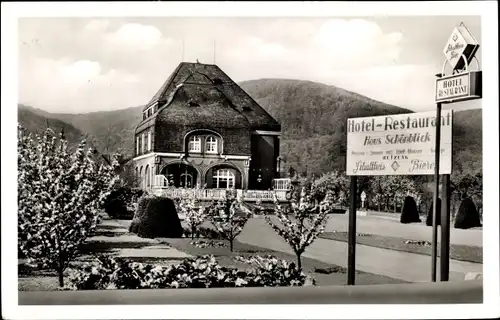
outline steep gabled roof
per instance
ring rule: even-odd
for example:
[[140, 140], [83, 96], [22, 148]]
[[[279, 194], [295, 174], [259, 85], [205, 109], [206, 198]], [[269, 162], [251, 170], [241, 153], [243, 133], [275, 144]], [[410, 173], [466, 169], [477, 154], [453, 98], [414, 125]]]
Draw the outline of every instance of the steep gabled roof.
[[168, 103], [159, 109], [156, 118], [156, 122], [160, 121], [162, 124], [178, 126], [203, 128], [204, 127], [232, 129], [241, 128], [251, 129], [251, 125], [243, 113], [234, 106], [224, 93], [214, 86], [186, 83], [177, 87]]
[[172, 98], [175, 94], [180, 85], [191, 85], [215, 87], [219, 91], [230, 101], [235, 110], [241, 114], [246, 118], [252, 129], [259, 130], [280, 131], [281, 127], [279, 123], [242, 89], [216, 65], [208, 64], [182, 62], [178, 66], [145, 107], [144, 110], [157, 103], [159, 108], [171, 103]]

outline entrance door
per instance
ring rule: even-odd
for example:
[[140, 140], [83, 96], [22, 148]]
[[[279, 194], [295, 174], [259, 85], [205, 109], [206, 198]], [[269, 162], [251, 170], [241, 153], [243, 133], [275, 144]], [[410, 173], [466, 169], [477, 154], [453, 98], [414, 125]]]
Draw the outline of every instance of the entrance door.
[[178, 188], [193, 188], [196, 186], [197, 176], [197, 171], [192, 166], [184, 164], [171, 164], [164, 168], [162, 172], [167, 178], [171, 186]]
[[183, 188], [192, 188], [193, 186], [193, 177], [191, 174], [187, 173], [183, 173], [180, 177], [180, 187]]

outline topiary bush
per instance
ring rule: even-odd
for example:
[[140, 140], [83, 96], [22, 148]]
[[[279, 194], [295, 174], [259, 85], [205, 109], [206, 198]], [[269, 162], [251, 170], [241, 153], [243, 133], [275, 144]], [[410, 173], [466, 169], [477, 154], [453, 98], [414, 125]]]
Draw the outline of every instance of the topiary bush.
[[[155, 238], [159, 237], [170, 238], [180, 238], [183, 234], [183, 229], [174, 204], [173, 200], [163, 197], [152, 197], [147, 200], [141, 200], [136, 214], [129, 229], [132, 232], [136, 233], [139, 237], [148, 238]], [[143, 203], [145, 201], [148, 203]]]
[[[426, 225], [428, 226], [432, 226], [433, 214], [433, 201], [431, 201], [431, 204], [429, 208], [428, 214], [426, 220]], [[436, 225], [441, 225], [441, 200], [442, 199], [438, 198], [437, 206], [437, 210], [438, 214], [436, 218]]]
[[403, 208], [400, 218], [400, 222], [404, 224], [421, 222], [416, 202], [413, 197], [409, 196], [407, 196], [404, 201]]
[[131, 223], [129, 227], [129, 231], [133, 233], [137, 233], [138, 231], [138, 226], [144, 215], [148, 206], [150, 201], [153, 197], [148, 195], [145, 195], [140, 198], [139, 198], [136, 210], [133, 218]]
[[454, 227], [458, 229], [467, 229], [477, 227], [481, 227], [480, 217], [477, 209], [473, 201], [469, 198], [462, 199], [462, 201], [455, 219]]

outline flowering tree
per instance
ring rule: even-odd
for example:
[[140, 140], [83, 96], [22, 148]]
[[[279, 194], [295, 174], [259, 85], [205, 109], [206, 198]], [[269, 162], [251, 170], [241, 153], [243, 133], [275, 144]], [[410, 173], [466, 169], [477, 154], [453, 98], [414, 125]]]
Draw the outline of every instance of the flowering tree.
[[398, 203], [402, 205], [404, 198], [408, 195], [415, 196], [418, 192], [416, 185], [413, 179], [402, 176], [378, 176], [370, 178], [369, 188], [371, 191], [371, 200], [373, 204], [377, 205], [379, 212], [383, 203], [385, 206], [385, 210], [388, 210], [389, 203], [392, 202], [394, 212], [396, 212]]
[[333, 171], [323, 175], [314, 181], [312, 185], [312, 197], [317, 200], [325, 199], [324, 198], [328, 193], [338, 201], [341, 206], [346, 206], [349, 198], [349, 180], [345, 174], [338, 171]]
[[274, 197], [275, 213], [277, 222], [267, 215], [265, 218], [266, 222], [272, 227], [274, 231], [284, 239], [293, 249], [297, 257], [297, 264], [298, 270], [302, 270], [301, 260], [301, 256], [307, 247], [323, 232], [327, 222], [327, 214], [331, 212], [335, 204], [331, 193], [327, 192], [322, 202], [314, 201], [310, 192], [306, 192], [306, 188], [302, 188], [300, 195], [292, 198], [289, 206], [281, 206], [276, 197]]
[[[231, 253], [233, 250], [233, 244], [236, 237], [240, 234], [248, 220], [250, 212], [243, 204], [242, 199], [237, 197], [232, 190], [227, 192], [224, 199], [214, 202], [208, 209], [211, 221], [221, 236], [229, 241]], [[239, 210], [240, 215], [237, 214]]]
[[178, 206], [181, 213], [185, 216], [184, 220], [190, 230], [191, 238], [194, 239], [195, 234], [198, 227], [206, 220], [207, 216], [206, 210], [199, 204], [195, 197], [184, 197], [180, 199]]
[[63, 273], [76, 254], [79, 246], [96, 227], [98, 220], [98, 210], [111, 189], [115, 181], [115, 171], [117, 163], [113, 160], [113, 166], [94, 163], [92, 149], [85, 150], [85, 139], [78, 145], [74, 153], [70, 152], [67, 142], [61, 137], [58, 144], [55, 134], [51, 129], [47, 129], [43, 136], [36, 136], [36, 141], [19, 126], [18, 163], [18, 240], [19, 248], [27, 258], [29, 264], [41, 268], [49, 268], [58, 271], [60, 287], [64, 285]]

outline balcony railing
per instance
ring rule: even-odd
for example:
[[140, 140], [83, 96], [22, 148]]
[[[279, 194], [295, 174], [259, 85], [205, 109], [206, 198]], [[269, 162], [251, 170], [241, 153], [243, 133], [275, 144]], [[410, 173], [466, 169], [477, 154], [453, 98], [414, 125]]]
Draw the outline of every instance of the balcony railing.
[[280, 178], [278, 179], [273, 179], [273, 190], [289, 190], [291, 185], [291, 179], [289, 178]]
[[[164, 188], [152, 188], [152, 192], [157, 195], [176, 199], [183, 198], [189, 198], [194, 197], [200, 200], [218, 200], [223, 199], [229, 190], [225, 189], [190, 189], [168, 187]], [[236, 191], [238, 197], [245, 201], [251, 201], [272, 202], [274, 193], [279, 201], [286, 201], [286, 190], [245, 190], [237, 189]]]
[[[159, 196], [163, 196], [175, 199], [189, 197], [195, 197], [200, 200], [216, 200], [223, 199], [228, 189], [200, 189], [178, 188], [168, 186], [168, 181], [164, 175], [156, 175], [154, 178], [154, 183], [150, 191]], [[236, 189], [237, 196], [240, 197], [245, 201], [252, 201], [272, 202], [274, 198], [273, 195], [276, 195], [277, 199], [281, 201], [287, 201], [286, 195], [288, 188], [287, 179], [275, 179], [273, 183], [275, 190], [246, 190]]]
[[[272, 189], [275, 190], [289, 190], [291, 186], [291, 179], [289, 178], [279, 178], [277, 179], [273, 179], [272, 185]], [[160, 187], [160, 188], [168, 186], [168, 182], [167, 178], [163, 175], [155, 175], [154, 177], [154, 181], [153, 188], [157, 188]]]

